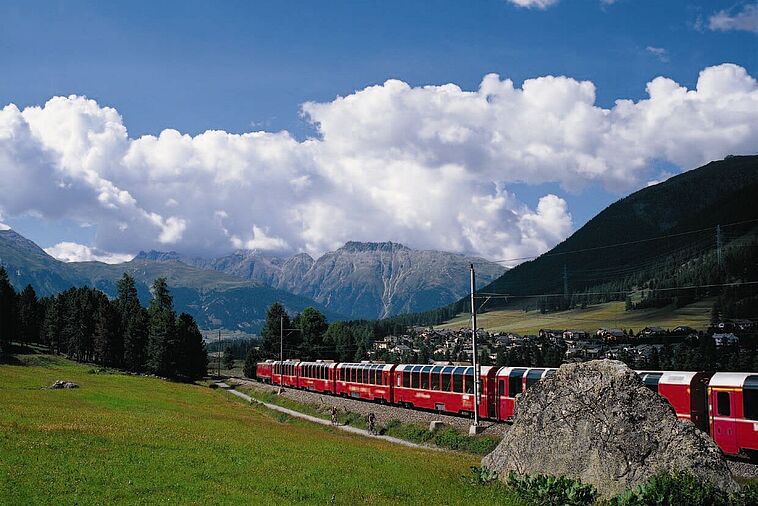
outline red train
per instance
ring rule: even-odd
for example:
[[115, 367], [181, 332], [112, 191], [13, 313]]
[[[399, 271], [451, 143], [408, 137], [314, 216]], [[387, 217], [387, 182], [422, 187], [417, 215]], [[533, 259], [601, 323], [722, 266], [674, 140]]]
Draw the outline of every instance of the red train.
[[[474, 408], [474, 369], [470, 366], [411, 364], [336, 363], [331, 362], [268, 361], [257, 364], [257, 379], [264, 382], [335, 395], [451, 414], [472, 416]], [[668, 371], [637, 371], [646, 386], [659, 394], [669, 402], [680, 419], [691, 420], [698, 428], [708, 433], [726, 454], [758, 457], [758, 373], [719, 373]], [[482, 366], [480, 370], [481, 392], [479, 416], [484, 419], [509, 422], [513, 417], [516, 396], [540, 380], [555, 373], [551, 368], [498, 367]]]

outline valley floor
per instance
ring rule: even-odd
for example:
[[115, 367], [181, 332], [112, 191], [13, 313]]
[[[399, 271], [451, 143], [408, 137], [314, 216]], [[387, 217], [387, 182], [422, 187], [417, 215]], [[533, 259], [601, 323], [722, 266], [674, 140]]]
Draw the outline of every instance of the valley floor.
[[[158, 379], [97, 371], [89, 366], [46, 355], [20, 355], [0, 369], [0, 504], [226, 503], [247, 504], [331, 503], [511, 504], [515, 501], [500, 488], [471, 486], [463, 477], [469, 473], [469, 466], [478, 465], [478, 457], [406, 448], [282, 417], [263, 408], [252, 407], [222, 391], [201, 386], [172, 383]], [[82, 388], [71, 390], [44, 389], [58, 379], [74, 381]]]
[[[705, 330], [709, 324], [714, 299], [707, 299], [677, 309], [672, 306], [661, 308], [625, 311], [625, 302], [613, 302], [595, 305], [586, 308], [543, 314], [536, 310], [525, 312], [521, 309], [509, 309], [492, 311], [478, 315], [477, 322], [479, 327], [489, 331], [502, 331], [513, 332], [524, 335], [538, 333], [539, 329], [575, 329], [593, 332], [600, 328], [618, 328], [639, 330], [648, 326], [657, 326], [670, 329], [680, 325], [690, 326], [697, 330]], [[457, 329], [463, 327], [470, 327], [470, 313], [464, 313], [438, 327]]]

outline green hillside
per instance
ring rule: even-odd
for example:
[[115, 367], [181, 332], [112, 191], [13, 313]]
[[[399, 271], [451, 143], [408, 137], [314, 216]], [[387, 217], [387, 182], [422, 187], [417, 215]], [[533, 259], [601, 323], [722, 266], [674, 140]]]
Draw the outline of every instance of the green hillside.
[[[564, 241], [538, 258], [520, 264], [477, 292], [488, 301], [481, 300], [484, 311], [523, 310], [548, 314], [625, 300], [630, 292], [634, 292], [632, 313], [646, 309], [680, 308], [699, 301], [718, 301], [727, 317], [758, 318], [758, 286], [752, 283], [758, 279], [758, 156], [732, 156], [680, 174], [664, 182], [638, 191], [609, 206]], [[405, 315], [380, 323], [388, 333], [406, 324], [441, 324], [471, 310], [468, 298], [463, 298], [454, 304], [424, 313]], [[656, 318], [645, 319], [645, 312], [614, 319], [655, 323]], [[530, 323], [524, 323], [525, 328], [535, 327]]]
[[[478, 460], [475, 456], [406, 448], [278, 416], [262, 408], [253, 407], [222, 391], [138, 376], [95, 373], [89, 368], [50, 355], [16, 356], [16, 365], [0, 365], [0, 503], [9, 504], [328, 504], [516, 504], [501, 488], [474, 486], [461, 479]], [[74, 390], [44, 390], [57, 379], [72, 380], [81, 386]]]
[[[620, 328], [638, 331], [647, 326], [658, 326], [669, 330], [681, 324], [699, 330], [706, 330], [710, 322], [711, 309], [715, 299], [710, 298], [678, 308], [672, 306], [626, 311], [624, 302], [611, 302], [592, 306], [543, 314], [538, 309], [526, 312], [521, 309], [506, 309], [491, 311], [478, 315], [477, 322], [479, 327], [493, 332], [504, 331], [525, 335], [538, 333], [539, 329], [573, 329], [593, 332], [600, 328]], [[443, 328], [453, 328], [470, 327], [470, 313], [463, 313], [439, 327]]]

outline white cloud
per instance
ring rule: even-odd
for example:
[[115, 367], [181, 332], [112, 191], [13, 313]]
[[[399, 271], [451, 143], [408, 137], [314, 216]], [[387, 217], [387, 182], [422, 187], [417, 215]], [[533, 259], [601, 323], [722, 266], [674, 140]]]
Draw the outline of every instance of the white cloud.
[[668, 62], [669, 60], [667, 52], [665, 48], [656, 47], [652, 46], [647, 46], [646, 51], [653, 55], [660, 61], [664, 63]]
[[595, 105], [595, 84], [562, 76], [548, 76], [527, 80], [520, 87], [494, 74], [485, 76], [477, 90], [467, 91], [453, 85], [413, 87], [394, 79], [328, 102], [303, 104], [303, 116], [314, 124], [320, 137], [299, 141], [286, 132], [255, 132], [236, 134], [212, 130], [193, 136], [167, 129], [157, 136], [129, 137], [117, 111], [82, 97], [55, 97], [42, 106], [20, 110], [12, 104], [0, 110], [0, 211], [9, 217], [31, 212], [45, 218], [67, 218], [97, 225], [95, 247], [105, 251], [135, 252], [141, 249], [173, 249], [194, 254], [222, 254], [234, 248], [304, 251], [317, 255], [351, 240], [392, 240], [416, 247], [475, 253], [492, 258], [522, 257], [542, 252], [571, 233], [571, 217], [565, 201], [556, 195], [545, 195], [533, 210], [509, 189], [513, 183], [556, 183], [573, 192], [595, 183], [618, 193], [638, 188], [656, 176], [650, 166], [653, 160], [688, 169], [732, 153], [753, 152], [758, 144], [758, 84], [741, 66], [726, 64], [703, 69], [693, 90], [661, 76], [648, 83], [645, 100], [618, 100], [611, 109]]
[[0, 231], [4, 231], [11, 230], [11, 227], [8, 225], [4, 223], [0, 222]]
[[530, 8], [545, 9], [553, 5], [557, 4], [560, 0], [509, 0], [511, 3], [520, 7]]
[[116, 264], [126, 262], [132, 259], [133, 255], [113, 253], [106, 252], [101, 250], [84, 245], [72, 242], [62, 242], [50, 247], [44, 249], [46, 253], [59, 260], [66, 262], [96, 261], [111, 264]]
[[741, 10], [729, 9], [731, 10], [722, 10], [712, 15], [709, 19], [709, 29], [716, 31], [727, 31], [734, 30], [758, 33], [758, 3], [747, 4], [742, 6]]

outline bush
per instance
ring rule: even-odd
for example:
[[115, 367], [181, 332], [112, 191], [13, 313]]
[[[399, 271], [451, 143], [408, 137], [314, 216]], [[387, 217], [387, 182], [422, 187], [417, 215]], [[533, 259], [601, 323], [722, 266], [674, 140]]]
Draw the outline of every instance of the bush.
[[507, 481], [507, 486], [523, 499], [531, 503], [547, 506], [577, 506], [591, 504], [596, 500], [598, 494], [594, 487], [569, 478], [541, 475], [527, 476], [510, 472]]
[[657, 505], [715, 506], [721, 505], [741, 504], [738, 494], [731, 498], [710, 483], [699, 479], [689, 473], [679, 472], [672, 473], [662, 472], [651, 477], [646, 483], [611, 500], [610, 505], [615, 506], [644, 506], [652, 504]]
[[488, 485], [493, 483], [497, 481], [498, 476], [497, 472], [488, 468], [484, 467], [470, 466], [471, 475], [466, 478], [468, 482], [473, 485]]

